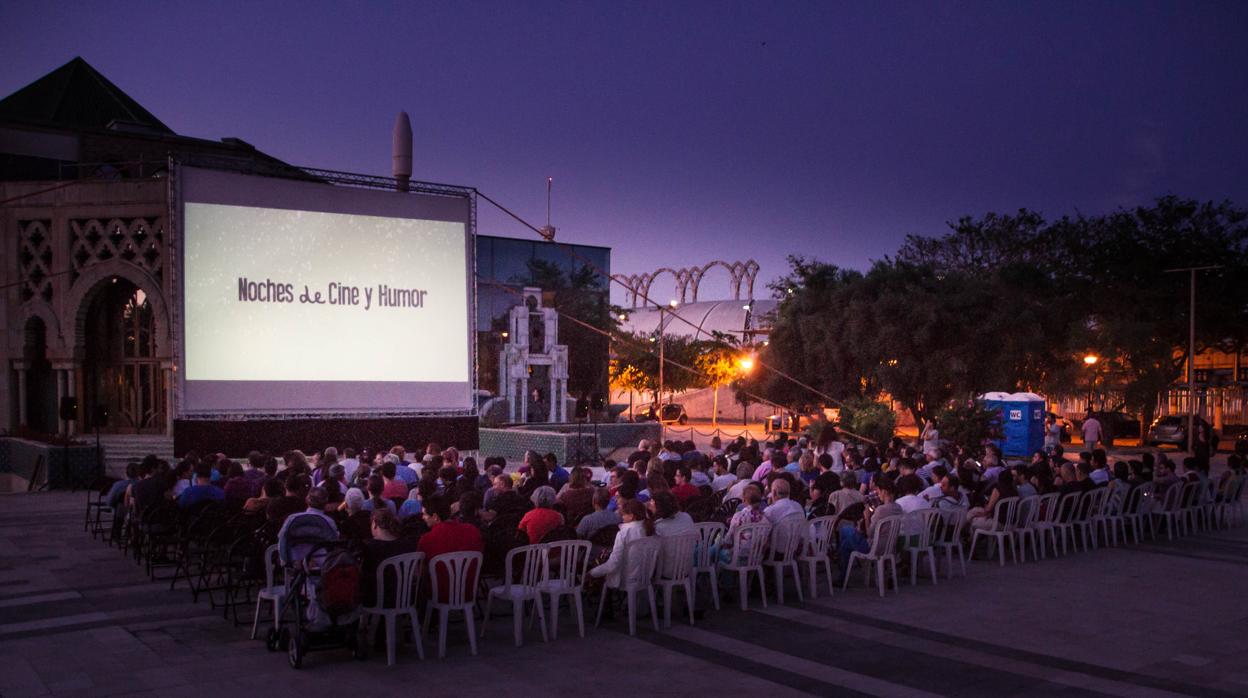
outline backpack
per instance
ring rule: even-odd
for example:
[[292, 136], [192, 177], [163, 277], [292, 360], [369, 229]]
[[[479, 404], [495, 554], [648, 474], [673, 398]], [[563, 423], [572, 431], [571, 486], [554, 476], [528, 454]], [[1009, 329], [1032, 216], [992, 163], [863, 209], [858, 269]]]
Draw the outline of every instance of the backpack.
[[332, 618], [352, 612], [358, 607], [360, 596], [360, 567], [355, 556], [344, 550], [336, 550], [326, 555], [321, 565], [321, 583], [317, 598], [318, 605]]

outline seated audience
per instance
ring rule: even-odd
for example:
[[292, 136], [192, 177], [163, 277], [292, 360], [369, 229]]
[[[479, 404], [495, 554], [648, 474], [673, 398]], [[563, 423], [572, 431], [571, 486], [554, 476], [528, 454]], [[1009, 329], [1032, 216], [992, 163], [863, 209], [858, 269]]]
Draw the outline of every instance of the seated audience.
[[534, 508], [527, 512], [520, 521], [517, 530], [527, 533], [530, 544], [538, 544], [551, 531], [563, 524], [563, 516], [553, 509], [556, 499], [555, 490], [549, 486], [544, 486], [536, 489], [531, 497]]

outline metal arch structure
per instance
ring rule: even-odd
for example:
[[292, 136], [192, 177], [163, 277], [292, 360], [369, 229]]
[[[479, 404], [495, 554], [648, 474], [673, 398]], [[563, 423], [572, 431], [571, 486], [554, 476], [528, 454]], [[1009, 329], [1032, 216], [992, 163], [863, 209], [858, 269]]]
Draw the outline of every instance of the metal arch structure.
[[703, 278], [710, 269], [716, 266], [722, 267], [728, 271], [734, 300], [742, 300], [742, 284], [746, 286], [746, 299], [753, 300], [754, 286], [760, 268], [758, 263], [752, 259], [744, 261], [727, 262], [722, 260], [714, 260], [704, 265], [677, 269], [661, 267], [652, 272], [645, 272], [630, 275], [614, 274], [611, 278], [626, 286], [626, 299], [632, 309], [645, 304], [645, 299], [650, 297], [651, 286], [656, 279], [664, 273], [670, 273], [675, 279], [675, 290], [681, 304], [688, 302], [698, 302], [699, 287]]

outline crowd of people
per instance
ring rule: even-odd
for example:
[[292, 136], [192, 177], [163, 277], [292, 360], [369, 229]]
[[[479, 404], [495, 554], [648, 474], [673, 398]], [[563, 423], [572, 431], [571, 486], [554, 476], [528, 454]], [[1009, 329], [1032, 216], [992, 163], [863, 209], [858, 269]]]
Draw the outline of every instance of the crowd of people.
[[[1123, 497], [1138, 485], [1151, 481], [1159, 499], [1166, 489], [1188, 480], [1210, 481], [1208, 462], [1189, 457], [1178, 466], [1159, 453], [1111, 464], [1102, 448], [1067, 458], [1059, 442], [1035, 453], [1028, 464], [1008, 465], [994, 444], [973, 452], [958, 446], [947, 447], [930, 427], [914, 445], [895, 438], [884, 446], [846, 444], [828, 428], [815, 439], [782, 435], [767, 443], [741, 438], [699, 449], [691, 441], [643, 441], [622, 462], [607, 461], [598, 481], [590, 467], [561, 465], [553, 454], [527, 453], [521, 467], [509, 473], [505, 459], [464, 457], [455, 449], [430, 444], [419, 458], [412, 458], [403, 447], [361, 452], [329, 448], [311, 457], [296, 449], [277, 456], [253, 452], [240, 462], [219, 454], [189, 454], [175, 466], [151, 457], [133, 465], [108, 494], [108, 504], [137, 516], [163, 502], [188, 510], [211, 503], [260, 517], [277, 533], [296, 515], [322, 516], [344, 540], [357, 541], [363, 552], [364, 580], [372, 580], [379, 563], [391, 556], [420, 550], [429, 558], [448, 552], [479, 551], [497, 563], [511, 546], [580, 538], [593, 543], [589, 584], [618, 581], [625, 543], [646, 536], [676, 536], [692, 531], [695, 522], [719, 520], [729, 527], [719, 554], [728, 562], [734, 531], [747, 524], [834, 515], [838, 541], [832, 550], [842, 575], [852, 552], [866, 552], [876, 522], [925, 508], [966, 510], [970, 529], [991, 527], [1000, 502], [1012, 497], [1109, 489], [1113, 497]], [[1211, 489], [1226, 487], [1244, 473], [1245, 461], [1233, 454], [1227, 473]], [[365, 583], [366, 603], [378, 592]]]

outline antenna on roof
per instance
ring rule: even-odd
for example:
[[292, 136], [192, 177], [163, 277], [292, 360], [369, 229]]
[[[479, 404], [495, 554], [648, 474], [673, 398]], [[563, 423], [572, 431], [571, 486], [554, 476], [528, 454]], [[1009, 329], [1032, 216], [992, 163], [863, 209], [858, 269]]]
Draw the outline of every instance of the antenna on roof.
[[547, 220], [546, 225], [541, 228], [539, 232], [545, 240], [550, 241], [554, 240], [556, 229], [551, 223], [551, 197], [553, 182], [553, 177], [547, 176]]

